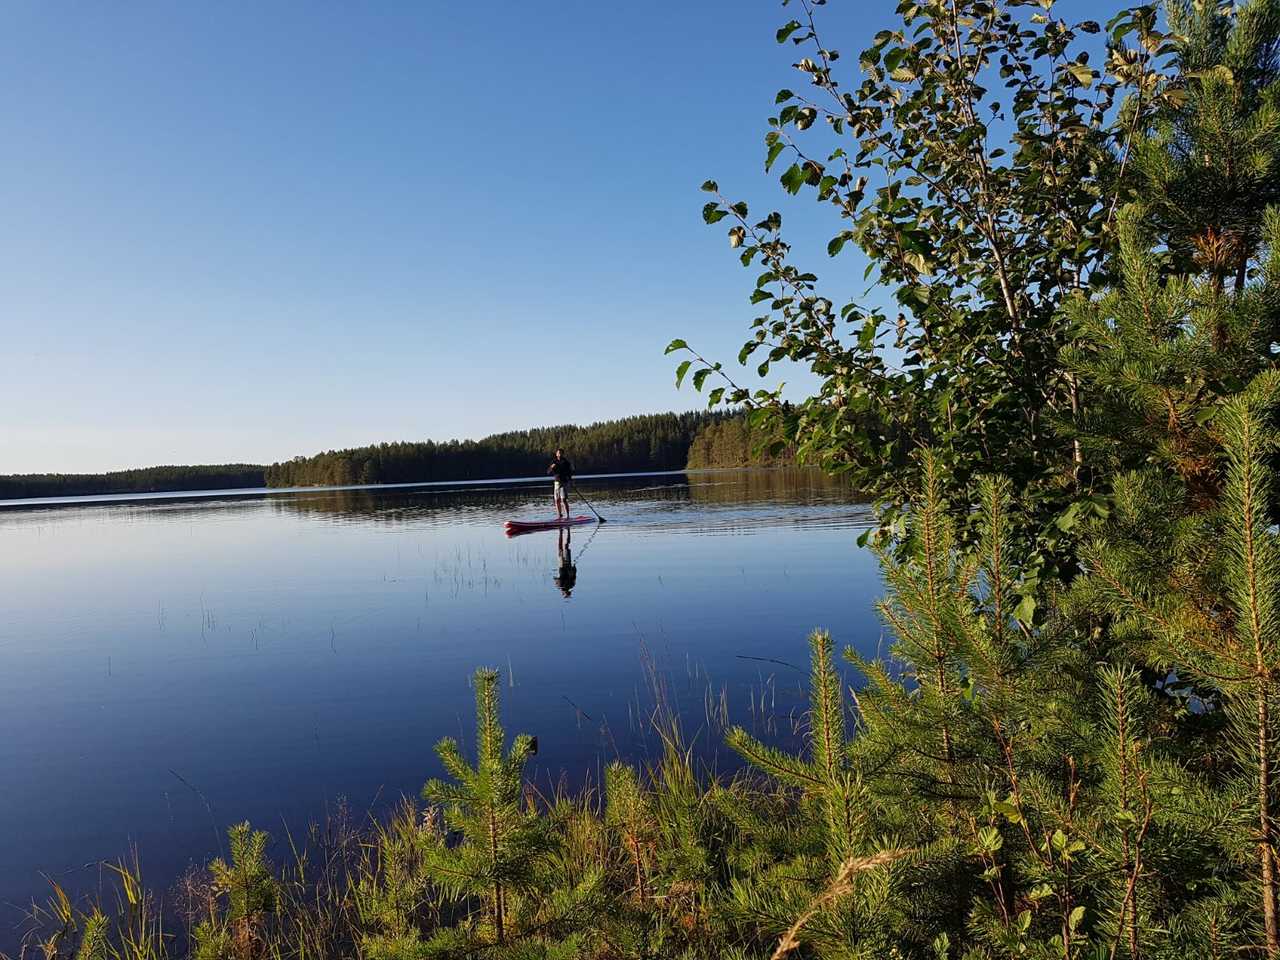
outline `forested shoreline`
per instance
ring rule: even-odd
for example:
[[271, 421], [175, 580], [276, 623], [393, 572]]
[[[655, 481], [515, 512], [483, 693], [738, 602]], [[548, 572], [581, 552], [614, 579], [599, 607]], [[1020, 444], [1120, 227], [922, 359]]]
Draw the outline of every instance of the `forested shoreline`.
[[300, 457], [265, 468], [266, 485], [274, 487], [446, 481], [544, 475], [551, 455], [557, 447], [563, 447], [580, 472], [598, 473], [684, 469], [691, 445], [699, 431], [731, 416], [722, 412], [699, 411], [635, 416], [585, 425], [562, 425], [499, 433], [474, 441], [385, 443]]
[[[712, 463], [711, 446], [723, 455], [726, 436], [739, 437], [742, 414], [717, 411], [695, 411], [636, 416], [584, 425], [563, 425], [500, 433], [477, 440], [394, 442], [326, 452], [269, 465], [237, 464], [184, 466], [168, 465], [96, 474], [46, 474], [0, 475], [0, 499], [122, 494], [264, 487], [321, 486], [473, 480], [542, 475], [552, 452], [561, 445], [583, 472], [601, 473], [683, 469], [687, 466], [744, 466], [741, 441], [734, 447], [733, 462]], [[699, 450], [696, 463], [689, 463], [693, 446]], [[718, 432], [723, 424], [729, 434]]]
[[796, 452], [794, 446], [776, 441], [774, 435], [752, 425], [748, 417], [739, 415], [706, 424], [695, 436], [688, 452], [687, 469], [734, 468], [761, 466], [789, 466], [796, 464]]
[[248, 464], [224, 464], [220, 465], [169, 465], [110, 472], [101, 474], [34, 474], [0, 475], [0, 499], [12, 499], [142, 493], [261, 487], [265, 485], [264, 466]]

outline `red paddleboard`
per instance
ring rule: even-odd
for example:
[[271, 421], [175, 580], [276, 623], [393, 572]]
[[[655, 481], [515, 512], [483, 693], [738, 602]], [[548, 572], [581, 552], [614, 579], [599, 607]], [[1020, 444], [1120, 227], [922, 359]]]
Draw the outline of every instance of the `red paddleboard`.
[[552, 519], [540, 521], [525, 521], [507, 520], [504, 527], [508, 533], [530, 532], [540, 530], [554, 529], [595, 522], [595, 517], [582, 515], [565, 519]]

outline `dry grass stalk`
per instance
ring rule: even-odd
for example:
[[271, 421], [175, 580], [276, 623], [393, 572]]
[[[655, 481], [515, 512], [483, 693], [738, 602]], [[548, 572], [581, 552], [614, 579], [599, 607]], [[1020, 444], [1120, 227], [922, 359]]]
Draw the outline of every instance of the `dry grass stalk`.
[[797, 919], [781, 938], [770, 960], [781, 960], [800, 946], [799, 934], [805, 925], [822, 909], [852, 892], [854, 888], [854, 878], [859, 874], [883, 866], [908, 854], [908, 849], [890, 849], [868, 856], [851, 858], [842, 864], [836, 876], [827, 889], [812, 901], [808, 910]]

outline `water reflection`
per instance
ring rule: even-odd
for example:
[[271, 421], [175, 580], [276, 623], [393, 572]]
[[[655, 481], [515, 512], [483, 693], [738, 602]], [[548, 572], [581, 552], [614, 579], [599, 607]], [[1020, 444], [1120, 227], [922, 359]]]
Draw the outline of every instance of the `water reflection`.
[[562, 594], [566, 599], [570, 598], [577, 581], [577, 568], [573, 561], [572, 552], [572, 528], [561, 528], [558, 532], [558, 545], [559, 569], [553, 581]]
[[[628, 478], [579, 478], [576, 484], [593, 497], [606, 498], [611, 507], [610, 520], [682, 519], [669, 516], [670, 509], [724, 507], [737, 511], [749, 506], [826, 505], [845, 508], [857, 498], [849, 484], [812, 470], [792, 468], [749, 471], [707, 471], [658, 474]], [[313, 514], [344, 522], [429, 522], [442, 518], [452, 523], [490, 519], [495, 512], [511, 516], [540, 511], [547, 492], [542, 485], [496, 483], [492, 485], [426, 489], [383, 488], [347, 490], [315, 490], [267, 501], [277, 512]]]

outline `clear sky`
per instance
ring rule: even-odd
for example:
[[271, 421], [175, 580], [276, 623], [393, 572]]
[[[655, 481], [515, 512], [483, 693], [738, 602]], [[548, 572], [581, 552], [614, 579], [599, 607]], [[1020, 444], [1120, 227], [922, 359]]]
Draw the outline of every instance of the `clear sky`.
[[[730, 253], [722, 229], [702, 225], [700, 183], [709, 176], [762, 212], [777, 208], [801, 236], [808, 223], [814, 263], [834, 296], [860, 293], [864, 262], [851, 255], [829, 265], [822, 250], [833, 223], [811, 200], [787, 198], [763, 170], [762, 138], [778, 87], [796, 84], [793, 48], [776, 46], [772, 33], [790, 14], [775, 0], [650, 0], [646, 2], [272, 2], [69, 4], [14, 0], [0, 12], [0, 408], [0, 473], [110, 469], [161, 463], [263, 461], [383, 440], [474, 437], [499, 430], [697, 406], [695, 394], [676, 391], [665, 343], [679, 335], [730, 361], [748, 330], [751, 277]], [[893, 0], [837, 0], [827, 7], [825, 38], [853, 63], [874, 32], [893, 23]], [[1092, 0], [1063, 0], [1062, 16], [1105, 16], [1110, 8]]]

